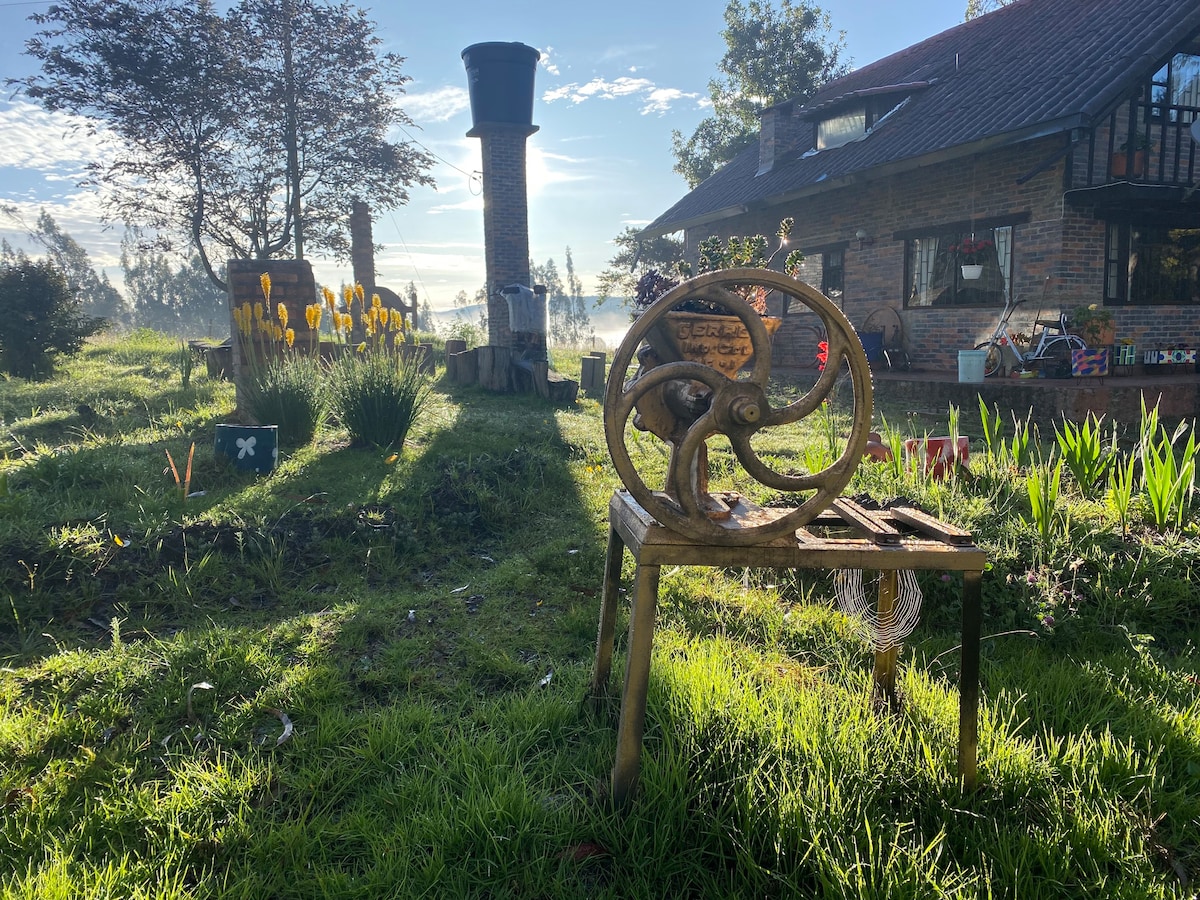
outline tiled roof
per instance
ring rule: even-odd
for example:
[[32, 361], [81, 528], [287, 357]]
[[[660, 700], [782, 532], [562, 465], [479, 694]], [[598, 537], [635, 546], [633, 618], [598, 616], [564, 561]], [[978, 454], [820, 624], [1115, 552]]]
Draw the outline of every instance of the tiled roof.
[[808, 100], [800, 115], [821, 105], [832, 106], [849, 95], [862, 96], [890, 86], [913, 85], [908, 101], [865, 139], [803, 157], [804, 147], [778, 160], [770, 171], [756, 176], [759, 166], [757, 142], [679, 201], [643, 231], [650, 234], [666, 233], [736, 212], [746, 206], [769, 203], [875, 169], [970, 145], [1010, 143], [1095, 124], [1134, 86], [1164, 63], [1181, 42], [1200, 32], [1200, 0], [1016, 0], [1010, 5], [962, 24], [833, 81]]

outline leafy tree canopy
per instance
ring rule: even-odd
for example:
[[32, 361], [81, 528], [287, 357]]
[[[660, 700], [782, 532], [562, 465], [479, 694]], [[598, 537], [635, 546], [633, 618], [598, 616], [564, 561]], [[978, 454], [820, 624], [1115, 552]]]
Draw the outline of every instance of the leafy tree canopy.
[[968, 21], [979, 16], [1008, 5], [1013, 0], [967, 0], [964, 21]]
[[674, 272], [683, 260], [684, 248], [682, 240], [669, 236], [639, 238], [637, 228], [627, 227], [612, 240], [618, 249], [598, 278], [599, 302], [603, 302], [612, 296], [619, 296], [628, 304], [632, 305], [639, 281], [651, 268], [662, 272]]
[[83, 116], [93, 130], [116, 137], [115, 149], [90, 166], [90, 181], [106, 186], [110, 215], [122, 221], [186, 237], [193, 245], [209, 278], [222, 289], [221, 262], [228, 257], [268, 258], [309, 249], [343, 258], [348, 253], [347, 218], [352, 196], [367, 196], [377, 209], [406, 203], [411, 186], [433, 184], [427, 172], [433, 159], [412, 145], [388, 140], [393, 127], [413, 124], [398, 103], [407, 80], [400, 56], [380, 52], [374, 26], [360, 9], [343, 2], [321, 3], [316, 0], [244, 0], [222, 15], [209, 0], [62, 0], [32, 17], [43, 30], [27, 43], [27, 52], [41, 62], [41, 72], [17, 83], [44, 107]]
[[782, 0], [777, 8], [771, 0], [730, 0], [725, 12], [726, 27], [722, 34], [728, 49], [718, 65], [720, 76], [708, 82], [714, 113], [701, 122], [690, 138], [673, 131], [672, 151], [676, 159], [675, 168], [693, 188], [756, 140], [759, 113], [765, 108], [792, 98], [805, 99], [828, 81], [846, 73], [849, 65], [841, 59], [845, 48], [844, 32], [831, 39], [829, 17], [823, 10], [802, 0]]

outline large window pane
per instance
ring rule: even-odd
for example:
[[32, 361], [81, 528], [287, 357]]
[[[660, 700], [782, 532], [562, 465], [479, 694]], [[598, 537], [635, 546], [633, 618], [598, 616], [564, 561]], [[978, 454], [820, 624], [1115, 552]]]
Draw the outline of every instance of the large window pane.
[[[909, 240], [907, 262], [908, 284], [906, 306], [913, 307], [954, 306], [1003, 306], [1012, 274], [1012, 226], [1003, 226], [969, 233], [951, 232]], [[983, 269], [977, 279], [964, 274], [963, 266], [978, 265]]]
[[1138, 304], [1159, 304], [1200, 303], [1200, 229], [1175, 229], [1162, 226], [1148, 226], [1132, 225], [1129, 229], [1129, 240], [1127, 302]]

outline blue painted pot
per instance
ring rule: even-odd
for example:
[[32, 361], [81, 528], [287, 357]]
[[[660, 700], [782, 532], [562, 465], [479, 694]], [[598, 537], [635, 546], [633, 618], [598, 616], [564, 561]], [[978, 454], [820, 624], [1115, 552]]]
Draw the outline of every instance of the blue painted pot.
[[276, 466], [278, 454], [277, 425], [259, 426], [232, 425], [216, 425], [215, 451], [218, 456], [226, 456], [237, 469], [268, 475]]

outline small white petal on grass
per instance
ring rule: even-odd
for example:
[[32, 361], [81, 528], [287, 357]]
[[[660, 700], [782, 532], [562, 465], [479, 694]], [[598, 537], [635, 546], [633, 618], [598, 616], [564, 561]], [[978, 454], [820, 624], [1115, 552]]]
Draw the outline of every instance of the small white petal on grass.
[[280, 746], [287, 741], [293, 736], [294, 726], [286, 713], [281, 710], [275, 709], [270, 711], [281, 721], [283, 727], [283, 731], [277, 739], [275, 746]]
[[193, 694], [197, 689], [204, 690], [213, 690], [214, 686], [209, 683], [204, 681], [192, 685], [189, 689], [187, 695], [187, 714], [190, 721], [197, 721], [193, 709]]

